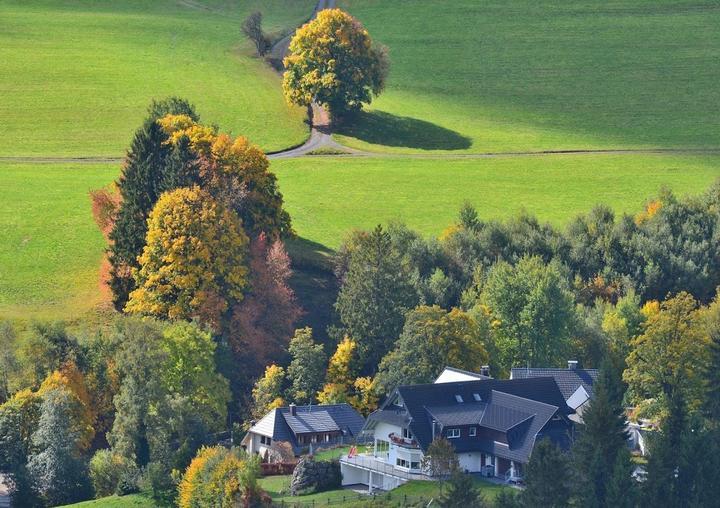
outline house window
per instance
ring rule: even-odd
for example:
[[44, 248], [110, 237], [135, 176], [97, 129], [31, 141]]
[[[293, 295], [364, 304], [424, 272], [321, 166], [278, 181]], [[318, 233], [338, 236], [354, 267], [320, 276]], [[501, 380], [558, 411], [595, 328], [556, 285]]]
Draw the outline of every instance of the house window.
[[260, 438], [260, 440], [261, 444], [269, 446], [271, 445], [272, 439], [269, 437], [261, 435]]
[[402, 431], [402, 437], [408, 439], [412, 439], [412, 434], [409, 428], [403, 428]]
[[376, 445], [376, 450], [378, 454], [386, 454], [389, 452], [390, 444], [388, 441], [381, 440], [377, 440]]
[[473, 397], [475, 401], [480, 402], [482, 400], [480, 395], [477, 393], [473, 393]]
[[455, 395], [455, 398], [458, 403], [463, 403], [463, 399], [461, 395]]
[[452, 429], [448, 429], [447, 436], [449, 438], [459, 438], [460, 436], [460, 429], [458, 428], [450, 428]]
[[477, 436], [476, 435], [477, 430], [476, 427], [471, 427], [469, 430], [469, 436], [473, 437]]
[[330, 434], [325, 434], [325, 443], [330, 442]]
[[404, 459], [398, 458], [396, 460], [396, 465], [399, 467], [405, 468], [409, 468], [410, 466], [410, 462]]
[[317, 440], [318, 436], [316, 435], [312, 435], [311, 440], [312, 443], [316, 443], [318, 439]]
[[420, 462], [411, 462], [411, 464], [410, 468], [415, 470], [419, 470], [420, 468]]

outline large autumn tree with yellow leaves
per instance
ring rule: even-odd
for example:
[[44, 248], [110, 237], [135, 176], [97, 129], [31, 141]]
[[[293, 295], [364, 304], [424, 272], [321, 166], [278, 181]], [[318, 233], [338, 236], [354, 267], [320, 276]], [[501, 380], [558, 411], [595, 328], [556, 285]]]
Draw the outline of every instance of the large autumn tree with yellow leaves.
[[248, 239], [236, 214], [219, 205], [206, 191], [195, 186], [191, 188], [181, 188], [163, 194], [150, 214], [146, 244], [139, 260], [140, 267], [134, 271], [137, 288], [131, 294], [126, 308], [128, 312], [173, 319], [197, 319], [217, 327], [222, 317], [232, 304], [242, 300], [247, 281], [246, 254]]
[[283, 62], [286, 68], [283, 83], [284, 94], [289, 102], [305, 106], [315, 101], [327, 108], [333, 117], [361, 109], [363, 103], [370, 103], [374, 94], [378, 95], [384, 87], [388, 69], [387, 50], [374, 44], [368, 32], [357, 19], [337, 8], [320, 11], [316, 18], [297, 30], [289, 46], [289, 54]]

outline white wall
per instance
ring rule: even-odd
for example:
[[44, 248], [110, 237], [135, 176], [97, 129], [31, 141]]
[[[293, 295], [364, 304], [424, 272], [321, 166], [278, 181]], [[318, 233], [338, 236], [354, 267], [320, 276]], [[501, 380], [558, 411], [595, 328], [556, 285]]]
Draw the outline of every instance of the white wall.
[[477, 452], [473, 452], [469, 453], [459, 453], [458, 458], [461, 469], [466, 470], [470, 472], [480, 472], [482, 468], [481, 453]]
[[341, 462], [340, 467], [341, 465], [342, 485], [344, 486], [348, 485], [363, 484], [367, 485], [369, 480], [369, 472], [361, 469], [350, 466]]
[[445, 369], [438, 377], [434, 382], [434, 384], [447, 383], [462, 381], [477, 381], [478, 377], [469, 375], [451, 370]]

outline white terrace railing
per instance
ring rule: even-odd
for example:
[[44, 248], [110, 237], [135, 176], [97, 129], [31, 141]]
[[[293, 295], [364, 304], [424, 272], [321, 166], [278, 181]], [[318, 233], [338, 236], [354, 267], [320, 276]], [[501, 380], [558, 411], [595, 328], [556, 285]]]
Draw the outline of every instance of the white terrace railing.
[[401, 468], [396, 467], [392, 465], [368, 455], [356, 455], [350, 458], [347, 454], [340, 457], [340, 462], [363, 469], [406, 480], [426, 480], [430, 479], [428, 476], [417, 473], [412, 473]]

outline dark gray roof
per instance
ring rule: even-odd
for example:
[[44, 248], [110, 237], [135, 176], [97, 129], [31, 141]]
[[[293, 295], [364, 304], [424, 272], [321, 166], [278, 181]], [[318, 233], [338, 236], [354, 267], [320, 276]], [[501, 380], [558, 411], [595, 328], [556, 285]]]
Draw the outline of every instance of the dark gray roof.
[[[448, 383], [401, 386], [396, 389], [396, 394], [401, 398], [410, 418], [410, 429], [423, 450], [427, 449], [433, 439], [433, 420], [435, 420], [435, 436], [449, 427], [478, 426], [501, 432], [507, 437], [508, 444], [500, 443], [490, 437], [472, 436], [463, 431], [460, 438], [450, 440], [458, 452], [481, 451], [521, 462], [527, 462], [538, 434], [545, 428], [556, 414], [560, 416], [558, 432], [566, 432], [571, 424], [565, 417], [571, 412], [552, 377], [531, 379], [503, 380], [489, 379]], [[472, 394], [478, 394], [482, 400], [476, 401]], [[387, 402], [393, 401], [395, 397], [391, 396]], [[464, 401], [458, 402], [457, 395]]]
[[364, 426], [365, 420], [356, 410], [346, 403], [340, 404], [299, 406], [295, 407], [295, 416], [291, 415], [289, 407], [278, 408], [271, 411], [248, 430], [248, 431], [270, 437], [276, 441], [286, 441], [291, 443], [296, 453], [301, 449], [296, 437], [298, 434], [341, 431], [349, 438], [356, 438]]
[[370, 421], [382, 422], [403, 427], [407, 425], [409, 421], [409, 418], [402, 408], [390, 406], [386, 408], [377, 410], [369, 415], [367, 420]]
[[593, 397], [593, 384], [597, 379], [599, 371], [597, 369], [543, 368], [511, 368], [511, 379], [525, 379], [543, 377], [552, 377], [566, 400], [570, 398], [580, 386], [583, 386], [589, 396]]

